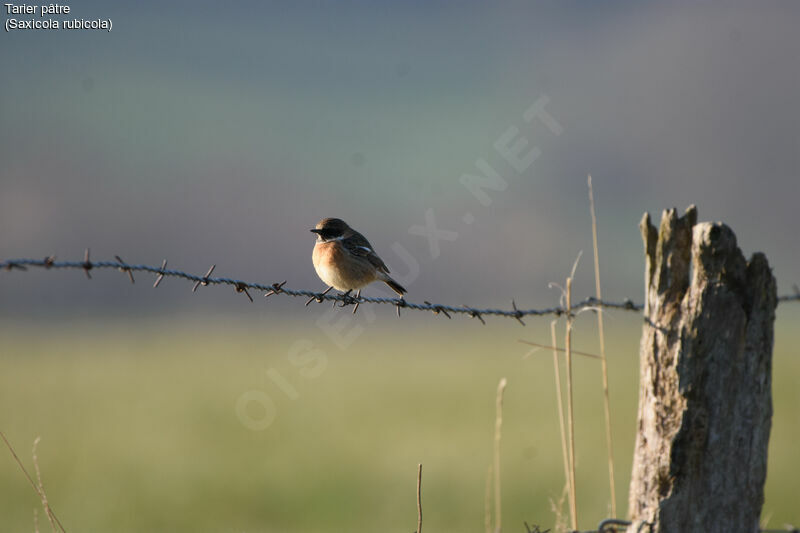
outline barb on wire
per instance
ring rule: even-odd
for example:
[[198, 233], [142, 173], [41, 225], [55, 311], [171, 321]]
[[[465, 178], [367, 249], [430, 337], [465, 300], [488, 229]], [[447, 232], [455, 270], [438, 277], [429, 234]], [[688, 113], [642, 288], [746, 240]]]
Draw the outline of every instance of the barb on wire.
[[[484, 316], [494, 316], [514, 319], [525, 325], [521, 318], [528, 316], [561, 316], [569, 312], [563, 306], [535, 309], [519, 309], [513, 299], [510, 309], [488, 308], [483, 309], [466, 306], [456, 306], [432, 303], [426, 300], [422, 303], [409, 302], [403, 298], [394, 298], [363, 296], [357, 293], [354, 297], [348, 293], [330, 293], [331, 287], [322, 292], [288, 288], [285, 281], [268, 284], [251, 282], [221, 277], [211, 277], [216, 265], [212, 265], [203, 277], [174, 269], [167, 269], [167, 260], [163, 261], [160, 267], [138, 264], [125, 263], [120, 256], [115, 256], [116, 261], [91, 261], [90, 250], [86, 248], [83, 261], [56, 261], [55, 256], [49, 256], [42, 259], [12, 259], [0, 261], [0, 270], [14, 270], [27, 271], [29, 267], [38, 267], [48, 269], [72, 269], [83, 270], [88, 279], [92, 279], [90, 270], [115, 269], [127, 274], [133, 284], [133, 272], [142, 272], [151, 273], [157, 276], [153, 286], [157, 288], [165, 277], [180, 278], [194, 283], [192, 290], [194, 293], [199, 286], [218, 285], [230, 285], [238, 292], [243, 292], [252, 303], [253, 299], [249, 290], [260, 291], [267, 297], [278, 294], [307, 298], [306, 306], [313, 302], [332, 301], [334, 306], [339, 302], [341, 306], [367, 304], [365, 303], [394, 305], [399, 317], [401, 308], [423, 311], [429, 311], [437, 315], [442, 314], [449, 319], [455, 314], [467, 315], [485, 324]], [[628, 311], [642, 311], [644, 306], [627, 299], [620, 302], [612, 302], [589, 297], [579, 303], [573, 304], [569, 311], [573, 315], [585, 309], [607, 308]], [[800, 290], [795, 284], [793, 294], [778, 296], [778, 302], [800, 301]]]
[[268, 297], [274, 294], [277, 294], [282, 292], [282, 287], [288, 282], [285, 280], [279, 283], [273, 283], [269, 291], [266, 292], [264, 296]]
[[777, 298], [778, 302], [787, 301], [796, 301], [800, 300], [800, 288], [797, 284], [793, 284], [792, 289], [794, 294], [782, 295]]
[[159, 273], [153, 285], [153, 288], [157, 288], [161, 282], [165, 274], [164, 273], [165, 270], [167, 265], [167, 261], [165, 258], [162, 263], [161, 270], [160, 268]]
[[[84, 271], [87, 279], [91, 279], [90, 270], [94, 267], [90, 260], [90, 248], [85, 249], [84, 261], [81, 265], [81, 267]], [[55, 262], [49, 265], [51, 267], [55, 266]]]
[[[130, 269], [127, 265], [126, 265], [118, 269], [121, 271], [127, 273], [128, 276], [132, 284], [136, 284], [132, 273]], [[120, 263], [124, 265], [124, 261], [122, 259], [119, 255], [114, 255], [115, 259]]]
[[[192, 292], [196, 292], [197, 288], [201, 285], [205, 286], [209, 285], [209, 277], [213, 272], [216, 266], [214, 263], [209, 269], [205, 276], [201, 278], [197, 279], [197, 280], [192, 289]], [[237, 282], [233, 284], [240, 283]]]

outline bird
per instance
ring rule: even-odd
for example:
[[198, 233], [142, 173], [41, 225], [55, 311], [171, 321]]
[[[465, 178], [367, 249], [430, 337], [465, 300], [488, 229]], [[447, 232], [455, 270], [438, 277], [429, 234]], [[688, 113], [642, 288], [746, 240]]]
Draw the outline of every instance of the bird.
[[382, 281], [401, 297], [408, 291], [389, 275], [389, 270], [381, 258], [377, 255], [369, 241], [360, 233], [338, 218], [324, 218], [310, 231], [317, 236], [312, 255], [314, 267], [321, 280], [329, 286], [325, 293], [334, 288], [347, 294], [356, 289], [359, 297], [361, 288], [375, 281]]

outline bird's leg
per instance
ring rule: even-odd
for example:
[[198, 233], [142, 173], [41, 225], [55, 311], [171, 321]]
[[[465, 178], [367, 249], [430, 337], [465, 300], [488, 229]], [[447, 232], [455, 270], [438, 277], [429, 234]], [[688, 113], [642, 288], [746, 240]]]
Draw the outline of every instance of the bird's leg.
[[[305, 305], [308, 306], [312, 301], [317, 300], [320, 304], [323, 300], [323, 296], [333, 289], [333, 287], [329, 286], [325, 291], [314, 296], [313, 296], [307, 301]], [[335, 301], [334, 299], [334, 303], [335, 305]]]
[[[355, 304], [355, 306], [352, 313], [355, 314], [360, 304], [361, 303], [357, 301]], [[360, 288], [356, 293], [355, 299], [360, 299], [360, 295], [361, 291]]]

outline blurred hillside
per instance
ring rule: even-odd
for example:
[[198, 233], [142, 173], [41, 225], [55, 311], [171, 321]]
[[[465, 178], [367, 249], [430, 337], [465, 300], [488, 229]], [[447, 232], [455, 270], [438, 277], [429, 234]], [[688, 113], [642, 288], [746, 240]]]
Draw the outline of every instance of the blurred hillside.
[[[800, 89], [796, 52], [800, 47], [800, 5], [789, 3], [636, 3], [512, 2], [445, 7], [419, 3], [360, 2], [272, 7], [258, 2], [225, 8], [206, 2], [138, 3], [86, 2], [73, 6], [74, 16], [113, 18], [113, 32], [11, 32], [0, 38], [0, 89], [0, 256], [80, 259], [85, 246], [97, 257], [159, 264], [165, 256], [176, 267], [201, 273], [216, 262], [219, 275], [321, 288], [309, 261], [314, 238], [306, 231], [324, 216], [340, 216], [365, 233], [395, 272], [409, 271], [392, 245], [400, 245], [420, 264], [409, 297], [487, 305], [506, 304], [513, 296], [524, 307], [544, 306], [554, 301], [547, 282], [562, 280], [578, 251], [591, 249], [585, 183], [589, 172], [595, 179], [605, 293], [640, 300], [642, 257], [637, 224], [643, 212], [697, 203], [701, 220], [723, 220], [735, 229], [745, 252], [766, 251], [783, 293], [800, 280], [800, 249], [790, 228], [796, 226], [800, 111], [795, 101]], [[200, 300], [166, 284], [157, 296], [121, 287], [118, 279], [99, 277], [88, 286], [78, 275], [0, 276], [0, 315], [29, 317], [148, 313], [147, 309], [187, 312]], [[484, 159], [505, 183], [503, 190], [487, 189], [488, 206], [461, 184], [463, 174], [479, 174], [478, 160]], [[243, 303], [229, 294], [204, 294], [216, 311], [239, 313]], [[520, 154], [534, 158], [519, 171], [500, 151], [521, 141]], [[524, 112], [539, 100], [559, 128], [536, 117], [526, 121]], [[583, 264], [575, 294], [591, 294], [590, 268]], [[448, 231], [434, 247], [414, 226]], [[303, 310], [282, 305], [279, 314]]]

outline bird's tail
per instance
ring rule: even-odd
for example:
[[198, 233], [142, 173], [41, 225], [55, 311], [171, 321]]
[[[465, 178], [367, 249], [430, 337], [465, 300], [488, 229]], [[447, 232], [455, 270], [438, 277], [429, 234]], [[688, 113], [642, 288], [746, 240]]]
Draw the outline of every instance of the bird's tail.
[[387, 275], [383, 281], [393, 290], [402, 297], [402, 295], [408, 291], [393, 279]]

